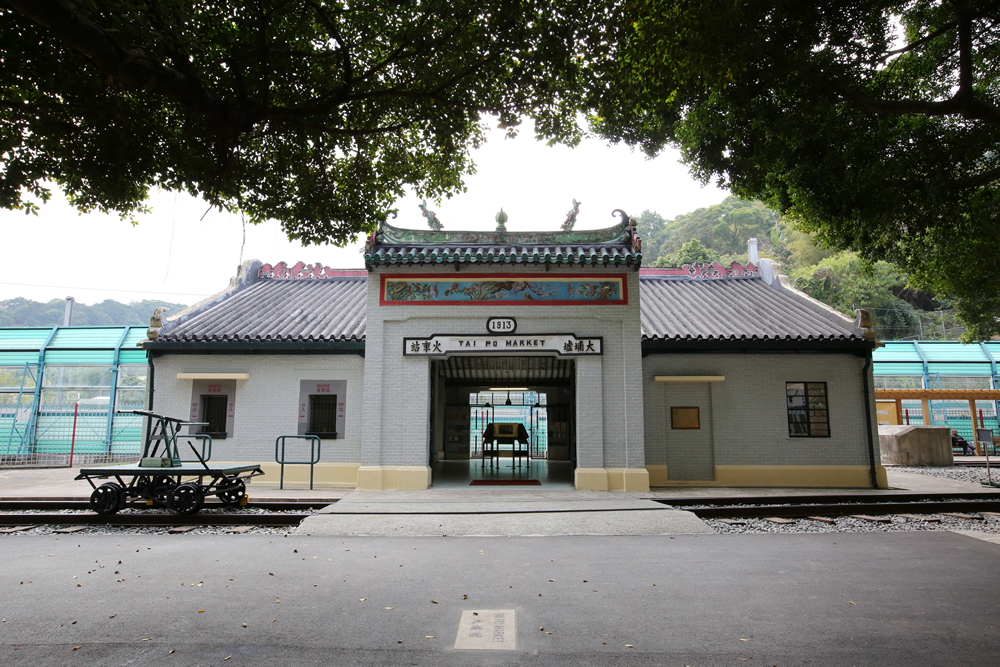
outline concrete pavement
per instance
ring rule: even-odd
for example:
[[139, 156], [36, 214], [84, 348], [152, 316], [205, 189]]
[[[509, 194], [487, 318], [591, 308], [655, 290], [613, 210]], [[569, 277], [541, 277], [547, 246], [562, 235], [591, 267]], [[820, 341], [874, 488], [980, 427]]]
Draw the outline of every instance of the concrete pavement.
[[523, 490], [515, 486], [502, 491], [479, 489], [456, 489], [403, 492], [356, 491], [304, 520], [296, 531], [298, 535], [442, 536], [660, 535], [709, 534], [715, 532], [694, 514], [637, 497], [636, 493], [567, 490], [563, 491]]
[[[524, 664], [529, 665], [992, 665], [1000, 653], [997, 623], [1000, 606], [1000, 584], [994, 574], [1000, 546], [946, 532], [911, 533], [504, 538], [433, 538], [210, 536], [2, 536], [0, 542], [4, 563], [0, 578], [0, 662], [9, 665], [128, 664], [226, 665], [323, 664], [392, 665]], [[463, 610], [515, 610], [515, 650], [463, 651], [454, 649]]]

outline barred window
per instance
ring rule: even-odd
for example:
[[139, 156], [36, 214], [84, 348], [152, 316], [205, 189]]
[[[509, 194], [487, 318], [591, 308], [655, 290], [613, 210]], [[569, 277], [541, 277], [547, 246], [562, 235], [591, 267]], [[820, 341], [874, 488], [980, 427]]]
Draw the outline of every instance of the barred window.
[[309, 396], [309, 427], [307, 434], [330, 438], [336, 438], [337, 398], [337, 394], [315, 394]]
[[786, 405], [790, 437], [830, 437], [828, 401], [827, 400], [827, 386], [825, 382], [786, 382]]

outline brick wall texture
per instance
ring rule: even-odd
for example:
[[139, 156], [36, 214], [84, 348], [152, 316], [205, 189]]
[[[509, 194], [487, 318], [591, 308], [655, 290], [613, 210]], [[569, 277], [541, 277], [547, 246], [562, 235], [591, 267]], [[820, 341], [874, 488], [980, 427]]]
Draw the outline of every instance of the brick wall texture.
[[[849, 354], [802, 353], [660, 354], [646, 356], [643, 366], [646, 460], [648, 464], [666, 464], [671, 479], [712, 479], [703, 475], [714, 465], [867, 465], [869, 461], [862, 379], [864, 360]], [[827, 382], [831, 436], [827, 438], [789, 437], [785, 404], [785, 382]], [[670, 406], [701, 406], [702, 431], [673, 430], [670, 423]], [[684, 384], [654, 383], [656, 375], [702, 376], [707, 375], [726, 376], [723, 382]], [[867, 379], [871, 388], [871, 372], [869, 368]]]
[[[321, 446], [322, 462], [358, 462], [361, 458], [362, 407], [365, 360], [357, 355], [189, 355], [171, 354], [154, 359], [155, 376], [153, 412], [187, 418], [192, 397], [193, 380], [177, 380], [177, 373], [249, 373], [249, 380], [237, 381], [233, 437], [213, 442], [212, 460], [221, 461], [245, 461], [266, 463], [275, 461], [275, 437], [297, 434], [300, 380], [346, 380], [345, 433], [337, 439], [323, 441]], [[290, 440], [286, 442], [286, 459], [308, 460], [308, 445]]]

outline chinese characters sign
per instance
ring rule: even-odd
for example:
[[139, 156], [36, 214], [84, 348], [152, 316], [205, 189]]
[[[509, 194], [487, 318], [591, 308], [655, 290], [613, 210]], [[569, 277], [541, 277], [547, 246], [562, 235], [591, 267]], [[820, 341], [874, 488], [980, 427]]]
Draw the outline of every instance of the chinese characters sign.
[[516, 650], [516, 611], [512, 610], [463, 610], [461, 616], [454, 649], [463, 650]]
[[404, 338], [404, 356], [441, 356], [449, 354], [474, 353], [502, 354], [555, 353], [561, 356], [597, 356], [602, 354], [603, 339], [599, 337], [578, 337], [573, 334], [545, 334], [541, 335], [519, 335], [501, 336], [479, 335], [437, 335], [426, 338]]

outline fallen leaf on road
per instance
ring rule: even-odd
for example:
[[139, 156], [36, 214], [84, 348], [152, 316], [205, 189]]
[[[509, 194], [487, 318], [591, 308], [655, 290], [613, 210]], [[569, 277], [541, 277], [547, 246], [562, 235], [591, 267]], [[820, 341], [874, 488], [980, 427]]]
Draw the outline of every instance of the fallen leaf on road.
[[360, 598], [359, 601], [366, 601], [367, 598]]
[[857, 606], [855, 605], [857, 604], [851, 601], [849, 601], [849, 604]]
[[243, 622], [242, 627], [246, 628], [248, 626], [246, 625], [248, 624], [244, 623]]
[[428, 635], [424, 637], [430, 639], [432, 639], [436, 637], [433, 635]]
[[169, 652], [168, 650], [168, 654], [171, 654], [175, 652], [174, 648], [173, 650], [172, 648]]
[[225, 660], [229, 660], [232, 656], [230, 655], [223, 659]]
[[198, 613], [203, 613], [207, 610], [198, 610]]
[[438, 601], [434, 600], [431, 600], [431, 603], [435, 604], [439, 604]]
[[748, 639], [740, 638], [739, 641], [741, 641], [746, 642], [751, 640], [749, 639]]
[[629, 648], [633, 648], [633, 645], [629, 644], [626, 644], [625, 647]]
[[78, 650], [82, 648], [82, 646], [76, 646], [75, 648], [74, 646], [72, 650]]
[[462, 596], [463, 601], [464, 600], [468, 599], [468, 595], [466, 594]]

